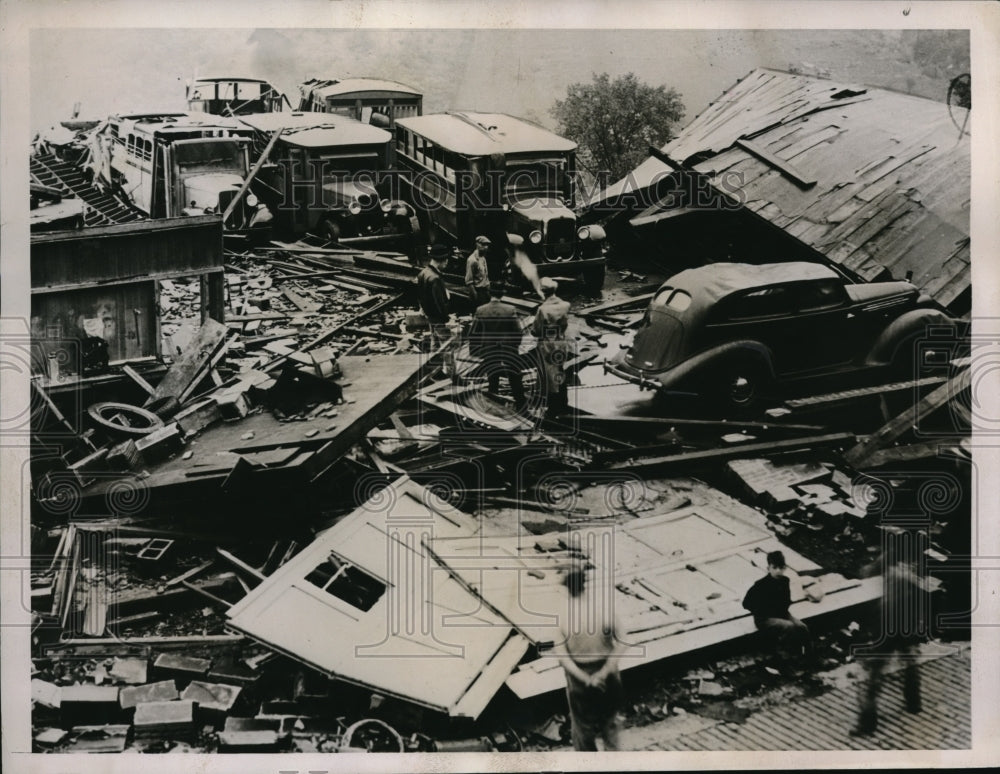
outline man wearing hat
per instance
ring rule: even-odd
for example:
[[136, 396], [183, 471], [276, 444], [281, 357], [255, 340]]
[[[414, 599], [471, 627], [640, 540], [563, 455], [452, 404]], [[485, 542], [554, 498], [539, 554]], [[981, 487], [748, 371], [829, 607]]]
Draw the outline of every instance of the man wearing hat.
[[445, 244], [435, 244], [430, 247], [428, 265], [417, 275], [418, 297], [420, 306], [429, 323], [433, 347], [437, 349], [450, 338], [450, 332], [447, 326], [449, 319], [449, 297], [442, 274], [451, 252]]
[[536, 352], [538, 364], [538, 378], [540, 395], [546, 395], [547, 413], [553, 415], [564, 413], [568, 408], [568, 400], [566, 378], [563, 366], [569, 356], [570, 347], [565, 337], [568, 324], [568, 315], [570, 304], [555, 295], [559, 283], [547, 277], [541, 279], [540, 286], [544, 299], [537, 309], [532, 331], [538, 342]]
[[486, 235], [478, 235], [475, 240], [476, 247], [469, 255], [466, 262], [465, 284], [468, 289], [470, 300], [476, 308], [490, 301], [490, 282], [486, 255], [490, 249], [491, 241]]
[[503, 286], [500, 282], [490, 285], [491, 301], [477, 308], [470, 333], [470, 353], [482, 357], [482, 370], [487, 374], [490, 393], [499, 393], [500, 376], [504, 376], [508, 381], [516, 406], [520, 409], [526, 404], [521, 371], [523, 364], [518, 351], [523, 335], [521, 322], [515, 307], [502, 302]]

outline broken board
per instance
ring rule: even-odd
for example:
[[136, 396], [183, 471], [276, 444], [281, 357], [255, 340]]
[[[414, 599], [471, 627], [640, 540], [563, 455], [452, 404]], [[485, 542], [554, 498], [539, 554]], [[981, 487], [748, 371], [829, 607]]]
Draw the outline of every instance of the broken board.
[[433, 562], [423, 544], [433, 536], [473, 536], [478, 524], [405, 476], [375, 493], [364, 505], [337, 523], [226, 612], [230, 625], [273, 649], [336, 678], [454, 716], [477, 718], [528, 648], [528, 641]]

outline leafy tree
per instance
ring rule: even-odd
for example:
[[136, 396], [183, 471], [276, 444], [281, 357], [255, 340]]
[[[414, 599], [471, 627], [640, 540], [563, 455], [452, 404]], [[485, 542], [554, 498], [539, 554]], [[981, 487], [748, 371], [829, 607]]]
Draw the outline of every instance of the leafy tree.
[[570, 85], [565, 100], [557, 100], [551, 112], [558, 121], [560, 133], [579, 144], [578, 161], [580, 167], [599, 179], [606, 175], [613, 181], [622, 177], [647, 157], [650, 144], [658, 147], [673, 138], [673, 127], [684, 117], [684, 107], [679, 93], [673, 88], [646, 85], [632, 72], [612, 80], [607, 73], [594, 74], [592, 83], [577, 83]]

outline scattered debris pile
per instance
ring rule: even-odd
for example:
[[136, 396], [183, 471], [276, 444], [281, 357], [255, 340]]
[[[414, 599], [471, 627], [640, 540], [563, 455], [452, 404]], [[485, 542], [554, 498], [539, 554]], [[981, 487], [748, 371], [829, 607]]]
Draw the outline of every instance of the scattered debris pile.
[[[676, 417], [628, 386], [601, 380], [602, 351], [640, 323], [649, 293], [583, 310], [569, 325], [576, 350], [563, 366], [581, 395], [576, 413], [547, 419], [540, 404], [516, 412], [507, 393], [491, 394], [458, 324], [454, 345], [433, 352], [425, 322], [412, 304], [412, 271], [392, 271], [393, 259], [300, 243], [227, 257], [225, 324], [205, 317], [198, 282], [160, 281], [160, 330], [173, 362], [155, 385], [124, 364], [117, 387], [84, 406], [61, 406], [39, 388], [38, 437], [58, 429], [61, 443], [40, 443], [33, 462], [35, 568], [31, 581], [34, 634], [32, 700], [37, 751], [195, 750], [210, 752], [466, 751], [517, 750], [566, 742], [562, 671], [552, 656], [563, 599], [560, 578], [567, 563], [583, 561], [607, 583], [633, 656], [622, 661], [633, 696], [628, 722], [640, 723], [687, 712], [740, 721], [765, 689], [790, 677], [755, 646], [753, 621], [739, 603], [748, 585], [764, 572], [766, 552], [780, 548], [803, 583], [792, 612], [816, 625], [821, 666], [845, 662], [851, 641], [863, 635], [851, 615], [879, 595], [879, 578], [859, 580], [859, 569], [878, 551], [881, 493], [909, 487], [897, 464], [912, 466], [946, 448], [962, 450], [968, 424], [968, 363], [956, 363], [949, 378], [913, 387], [913, 404], [860, 430], [829, 423], [817, 406], [791, 400], [752, 419]], [[954, 544], [942, 511], [929, 558], [946, 565]], [[943, 411], [958, 419], [928, 442], [913, 429]], [[521, 345], [528, 394], [534, 385], [530, 334]], [[836, 399], [867, 406], [880, 400], [877, 389]], [[664, 679], [666, 661], [691, 665], [681, 678]], [[494, 708], [513, 703], [522, 708], [510, 726]], [[532, 305], [514, 298], [528, 330]], [[800, 690], [822, 690], [822, 684], [803, 676]]]

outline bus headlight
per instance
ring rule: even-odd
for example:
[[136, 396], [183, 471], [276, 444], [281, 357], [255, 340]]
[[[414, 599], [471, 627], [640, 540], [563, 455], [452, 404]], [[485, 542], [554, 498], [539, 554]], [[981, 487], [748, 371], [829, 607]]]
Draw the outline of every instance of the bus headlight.
[[256, 196], [251, 193], [246, 196], [246, 204], [250, 207], [256, 207], [258, 204], [258, 200]]
[[542, 235], [541, 231], [537, 230], [533, 230], [528, 236], [529, 242], [536, 245], [541, 243], [542, 239]]
[[588, 226], [584, 226], [579, 228], [577, 232], [577, 237], [581, 240], [588, 240], [590, 237], [590, 230]]
[[356, 201], [352, 201], [349, 206], [349, 212], [353, 215], [357, 215], [361, 213], [362, 209], [360, 203]]

